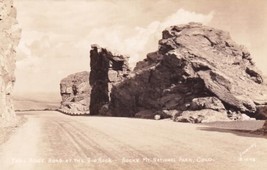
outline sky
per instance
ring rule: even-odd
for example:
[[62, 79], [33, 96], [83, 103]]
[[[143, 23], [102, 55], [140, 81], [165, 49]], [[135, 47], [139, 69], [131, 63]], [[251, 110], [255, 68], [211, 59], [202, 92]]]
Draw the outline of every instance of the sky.
[[133, 68], [135, 63], [145, 58], [147, 53], [158, 50], [158, 41], [161, 37], [161, 33], [163, 29], [171, 25], [184, 24], [190, 22], [199, 22], [212, 27], [228, 31], [234, 41], [247, 47], [251, 53], [254, 60], [263, 73], [267, 76], [267, 69], [266, 65], [267, 61], [267, 1], [265, 0], [13, 0], [17, 9], [17, 18], [22, 30], [22, 35], [20, 43], [17, 49], [17, 64], [16, 73], [15, 94], [29, 93], [30, 92], [37, 93], [59, 93], [59, 86], [60, 80], [70, 74], [82, 71], [89, 71], [89, 53], [91, 44], [98, 44], [113, 51], [130, 56], [130, 64]]

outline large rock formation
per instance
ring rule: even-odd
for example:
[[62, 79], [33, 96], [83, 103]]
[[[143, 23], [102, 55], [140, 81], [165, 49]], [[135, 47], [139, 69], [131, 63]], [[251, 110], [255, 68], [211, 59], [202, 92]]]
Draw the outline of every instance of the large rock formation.
[[0, 3], [0, 118], [7, 120], [12, 120], [15, 116], [11, 96], [12, 91], [15, 80], [14, 72], [15, 66], [16, 48], [18, 44], [20, 39], [20, 35], [21, 31], [18, 25], [16, 18], [16, 11], [13, 5], [13, 0], [1, 0]]
[[69, 75], [60, 82], [60, 91], [62, 98], [61, 106], [60, 107], [59, 111], [60, 111], [67, 114], [75, 115], [80, 115], [89, 114], [89, 109], [90, 97], [91, 88], [89, 84], [89, 72], [83, 71], [85, 72], [81, 72]]
[[[113, 86], [111, 94], [111, 99], [109, 106], [109, 113], [114, 116], [123, 116], [132, 117], [143, 111], [164, 116], [168, 116], [168, 112], [175, 110], [177, 111], [175, 119], [184, 121], [183, 117], [189, 121], [192, 119], [196, 122], [206, 120], [205, 115], [210, 115], [219, 114], [218, 118], [221, 120], [234, 115], [240, 115], [244, 113], [250, 116], [263, 115], [267, 104], [267, 88], [263, 83], [263, 79], [260, 72], [256, 68], [249, 53], [246, 48], [235, 43], [230, 37], [228, 33], [223, 31], [202, 25], [198, 23], [191, 23], [186, 25], [172, 26], [163, 31], [162, 38], [159, 42], [159, 50], [155, 52], [148, 54], [146, 59], [138, 63], [133, 74], [123, 81]], [[104, 75], [99, 77], [99, 81], [107, 81], [107, 69]], [[108, 68], [108, 63], [97, 65], [98, 68]], [[202, 110], [200, 115], [199, 112], [189, 113], [188, 110]], [[91, 69], [95, 67], [91, 59]], [[102, 104], [109, 101], [104, 98]], [[198, 116], [202, 119], [195, 120]]]
[[96, 45], [92, 45], [90, 53], [90, 64], [91, 68], [90, 77], [90, 84], [92, 88], [91, 94], [90, 105], [90, 115], [106, 115], [108, 108], [108, 104], [110, 101], [110, 91], [115, 84], [122, 81], [128, 75], [129, 71], [128, 61], [128, 57], [126, 56], [115, 54], [111, 52], [104, 48], [102, 48]]

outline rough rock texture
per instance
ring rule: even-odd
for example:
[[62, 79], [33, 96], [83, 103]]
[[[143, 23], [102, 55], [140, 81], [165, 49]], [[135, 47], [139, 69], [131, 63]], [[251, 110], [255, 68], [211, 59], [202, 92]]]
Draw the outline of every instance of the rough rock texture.
[[89, 84], [89, 72], [83, 71], [85, 72], [81, 72], [69, 75], [60, 82], [60, 91], [62, 98], [61, 106], [59, 110], [67, 114], [75, 115], [75, 114], [79, 115], [84, 114], [89, 114], [89, 110], [90, 96], [91, 88]]
[[225, 111], [225, 108], [222, 102], [216, 97], [202, 97], [198, 98], [194, 98], [191, 103], [190, 105], [190, 109], [193, 110], [210, 109], [218, 111]]
[[12, 120], [15, 116], [14, 110], [11, 98], [11, 95], [15, 79], [14, 73], [15, 67], [16, 48], [18, 44], [20, 39], [20, 35], [21, 31], [18, 25], [16, 18], [16, 11], [13, 5], [13, 0], [0, 0], [0, 118], [7, 120]]
[[255, 117], [258, 119], [267, 119], [267, 105], [258, 105], [257, 107], [257, 111]]
[[[125, 80], [117, 84], [112, 88], [111, 99], [109, 106], [109, 113], [114, 116], [126, 116], [131, 117], [145, 110], [149, 110], [156, 113], [165, 110], [177, 110], [177, 116], [192, 115], [193, 113], [197, 116], [208, 110], [208, 114], [212, 115], [219, 114], [220, 120], [226, 118], [228, 113], [244, 113], [250, 116], [254, 116], [260, 112], [259, 107], [265, 107], [267, 103], [267, 89], [260, 72], [258, 71], [253, 62], [250, 54], [244, 47], [239, 45], [232, 41], [228, 33], [197, 23], [191, 23], [186, 25], [172, 26], [163, 31], [162, 38], [159, 42], [159, 50], [155, 52], [148, 54], [146, 59], [138, 63], [133, 73]], [[199, 112], [195, 110], [206, 110]]]
[[176, 117], [174, 121], [183, 122], [197, 123], [201, 123], [217, 121], [225, 121], [230, 120], [227, 117], [227, 113], [225, 112], [220, 112], [209, 109], [202, 109], [204, 110], [192, 111], [184, 111], [180, 116]]
[[92, 45], [90, 53], [90, 64], [91, 68], [90, 77], [90, 84], [92, 88], [91, 92], [90, 107], [90, 115], [106, 115], [108, 110], [108, 104], [110, 100], [110, 91], [113, 86], [117, 83], [122, 81], [128, 75], [129, 71], [128, 61], [128, 57], [121, 55], [114, 54], [106, 49], [100, 47], [96, 45]]

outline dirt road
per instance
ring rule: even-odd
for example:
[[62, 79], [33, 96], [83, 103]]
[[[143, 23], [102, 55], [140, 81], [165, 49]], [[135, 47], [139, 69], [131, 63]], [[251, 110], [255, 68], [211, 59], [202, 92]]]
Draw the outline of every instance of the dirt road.
[[185, 170], [199, 169], [234, 170], [238, 169], [247, 170], [257, 169], [258, 170], [267, 170], [267, 139], [262, 137], [250, 135], [240, 132], [224, 132], [210, 129], [203, 125], [197, 125], [182, 123], [176, 123], [164, 120], [159, 121], [136, 119], [121, 118], [99, 117], [72, 117], [56, 112], [29, 112], [27, 113], [19, 113], [28, 119], [26, 123], [18, 129], [7, 142], [0, 147], [0, 170], [53, 170], [98, 169], [102, 170], [109, 169], [131, 169], [135, 170], [152, 169], [164, 169], [168, 170], [172, 169]]

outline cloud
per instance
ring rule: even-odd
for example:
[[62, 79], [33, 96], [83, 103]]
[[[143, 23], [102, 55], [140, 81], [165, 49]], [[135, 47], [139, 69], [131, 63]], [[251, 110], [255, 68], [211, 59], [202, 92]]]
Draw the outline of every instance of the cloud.
[[[18, 19], [22, 28], [22, 36], [18, 51], [16, 75], [17, 79], [15, 91], [58, 91], [60, 80], [69, 74], [90, 69], [89, 60], [89, 55], [90, 45], [96, 43], [118, 53], [129, 55], [131, 67], [134, 67], [136, 62], [143, 59], [148, 52], [157, 50], [158, 42], [161, 36], [161, 31], [165, 28], [171, 25], [186, 23], [193, 21], [207, 23], [212, 19], [213, 14], [212, 12], [206, 15], [193, 12], [182, 9], [175, 11], [176, 9], [171, 2], [163, 5], [156, 2], [137, 0], [133, 2], [129, 1], [81, 1], [78, 3], [75, 1], [24, 1], [16, 0], [15, 4], [18, 10]], [[162, 6], [169, 10], [161, 10]]]
[[146, 54], [157, 49], [158, 40], [161, 38], [161, 32], [167, 27], [172, 25], [183, 24], [190, 22], [200, 22], [206, 24], [212, 20], [213, 16], [213, 12], [211, 12], [207, 15], [197, 13], [188, 11], [183, 9], [178, 9], [175, 13], [168, 16], [162, 21], [154, 21], [149, 24], [145, 27], [136, 27], [132, 29], [122, 26], [115, 26], [108, 28], [100, 28], [93, 29], [88, 37], [92, 43], [96, 43], [100, 45], [116, 51], [122, 54], [126, 54], [130, 56], [130, 63], [131, 67], [134, 67], [137, 61], [144, 59]]

